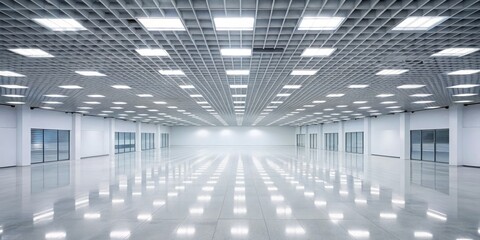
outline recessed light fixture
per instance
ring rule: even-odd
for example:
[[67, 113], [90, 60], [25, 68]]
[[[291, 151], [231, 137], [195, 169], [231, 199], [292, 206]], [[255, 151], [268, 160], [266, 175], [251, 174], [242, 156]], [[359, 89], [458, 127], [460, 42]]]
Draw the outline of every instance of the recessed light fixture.
[[151, 49], [149, 48], [143, 48], [141, 49], [135, 49], [135, 50], [139, 55], [144, 56], [150, 57], [151, 56], [169, 56], [168, 52], [164, 49], [156, 48]]
[[302, 52], [301, 56], [304, 57], [326, 57], [331, 55], [336, 49], [334, 48], [307, 48]]
[[389, 106], [385, 108], [389, 109], [398, 109], [402, 107], [400, 106]]
[[386, 69], [382, 70], [376, 73], [376, 75], [399, 75], [409, 71], [410, 70], [404, 69]]
[[192, 85], [179, 85], [180, 88], [185, 89], [193, 89], [196, 88]]
[[204, 97], [202, 95], [198, 94], [191, 94], [190, 97], [195, 98], [199, 98]]
[[252, 17], [217, 17], [219, 18], [214, 18], [215, 29], [218, 31], [249, 31], [253, 30], [254, 26], [254, 21], [256, 20]]
[[480, 72], [480, 70], [474, 69], [467, 69], [465, 70], [459, 70], [447, 73], [447, 75], [468, 75], [475, 74]]
[[83, 87], [76, 85], [61, 85], [63, 86], [59, 86], [59, 88], [68, 89], [82, 89]]
[[14, 89], [26, 89], [29, 87], [25, 86], [18, 85], [12, 84], [3, 84], [5, 85], [0, 85], [1, 88]]
[[130, 89], [132, 88], [126, 85], [112, 85], [113, 88], [118, 89]]
[[17, 54], [22, 55], [27, 57], [36, 58], [49, 58], [54, 57], [54, 56], [40, 49], [34, 48], [19, 48], [15, 49], [8, 49], [8, 50]]
[[15, 101], [11, 101], [9, 102], [5, 102], [8, 104], [17, 105], [21, 105], [25, 104], [25, 102]]
[[24, 95], [10, 94], [5, 94], [1, 96], [5, 97], [16, 98], [21, 98], [26, 97]]
[[396, 88], [399, 89], [416, 89], [420, 88], [425, 87], [425, 85], [417, 84], [404, 84], [406, 85], [401, 85]]
[[241, 98], [246, 97], [246, 94], [233, 94], [232, 97], [237, 98]]
[[284, 84], [283, 89], [297, 89], [301, 88], [302, 85], [285, 85]]
[[186, 30], [180, 18], [158, 18], [154, 17], [150, 18], [146, 17], [148, 18], [138, 18], [137, 20], [149, 31], [184, 31]]
[[325, 97], [333, 98], [331, 97], [341, 97], [345, 95], [346, 94], [339, 93], [335, 93], [333, 94], [329, 94]]
[[472, 100], [457, 100], [459, 101], [454, 101], [454, 103], [471, 103], [474, 101]]
[[197, 104], [208, 104], [208, 102], [204, 101], [198, 101]]
[[432, 94], [422, 93], [417, 93], [419, 94], [413, 94], [409, 96], [411, 97], [427, 97], [432, 96]]
[[166, 102], [162, 101], [155, 101], [152, 103], [162, 105], [168, 104]]
[[335, 107], [340, 108], [345, 108], [349, 106], [347, 105], [338, 105]]
[[363, 104], [367, 103], [367, 101], [354, 101], [353, 104]]
[[391, 30], [398, 31], [426, 31], [440, 24], [449, 18], [445, 16], [413, 16], [407, 18], [400, 23], [395, 27]]
[[226, 74], [229, 75], [249, 75], [250, 71], [248, 70], [226, 70]]
[[317, 70], [292, 70], [291, 74], [289, 75], [298, 76], [308, 76], [316, 74], [319, 71]]
[[424, 104], [433, 103], [436, 101], [429, 100], [426, 100], [422, 101], [418, 101], [412, 102], [415, 104]]
[[447, 87], [448, 88], [457, 89], [461, 89], [470, 88], [479, 87], [480, 85], [480, 84], [458, 84], [460, 85], [456, 85]]
[[119, 110], [124, 108], [122, 107], [110, 107], [110, 109], [112, 109]]
[[88, 110], [93, 109], [92, 107], [78, 107], [78, 109]]
[[112, 104], [119, 105], [125, 105], [128, 103], [124, 102], [112, 102]]
[[39, 108], [49, 110], [55, 109], [53, 107], [43, 106]]
[[291, 95], [290, 93], [280, 93], [275, 96], [279, 97], [287, 97]]
[[95, 105], [102, 104], [100, 102], [92, 101], [86, 101], [82, 103], [93, 105]]
[[390, 97], [394, 96], [394, 94], [379, 94], [375, 97], [383, 98]]
[[230, 85], [230, 88], [235, 89], [243, 89], [248, 88], [248, 85]]
[[15, 72], [9, 71], [0, 71], [0, 76], [9, 77], [24, 77], [26, 76]]
[[101, 73], [97, 71], [75, 71], [75, 73], [85, 76], [106, 76], [106, 75]]
[[173, 109], [177, 109], [179, 107], [173, 106], [169, 106], [166, 108]]
[[146, 107], [148, 106], [139, 105], [141, 106], [135, 106], [135, 108], [144, 109], [148, 108]]
[[338, 29], [345, 19], [344, 17], [303, 17], [298, 28], [298, 30], [317, 30], [332, 31]]
[[68, 97], [66, 95], [56, 94], [48, 94], [44, 95], [45, 97], [58, 98], [64, 98]]
[[220, 49], [221, 55], [224, 56], [251, 56], [252, 54], [252, 50], [248, 48], [223, 48], [225, 49]]
[[149, 94], [137, 94], [138, 97], [153, 97], [153, 95]]
[[159, 70], [159, 73], [163, 75], [185, 75], [185, 73], [181, 70]]
[[92, 95], [87, 95], [87, 97], [94, 98], [104, 98], [105, 96], [104, 95], [96, 94], [90, 94]]
[[372, 108], [369, 106], [363, 106], [365, 107], [360, 107], [357, 109], [363, 109], [361, 110], [370, 109]]
[[316, 100], [311, 103], [317, 104], [320, 103], [324, 103], [327, 101], [323, 100]]
[[436, 109], [441, 107], [439, 106], [428, 106], [430, 107], [425, 107], [425, 109]]
[[398, 102], [395, 101], [385, 101], [383, 102], [379, 103], [381, 104], [394, 104]]
[[271, 104], [281, 104], [284, 102], [282, 101], [272, 101]]
[[475, 52], [479, 50], [480, 50], [480, 48], [448, 48], [441, 51], [431, 55], [433, 57], [461, 57]]
[[39, 18], [37, 18], [32, 20], [39, 24], [54, 31], [75, 31], [88, 30], [83, 26], [77, 21], [73, 19], [57, 18], [53, 19], [49, 18], [43, 18], [45, 19]]
[[361, 89], [366, 88], [370, 85], [364, 84], [352, 84], [354, 85], [349, 85], [348, 88], [357, 89]]
[[463, 93], [461, 94], [456, 94], [451, 96], [458, 97], [467, 97], [479, 95], [476, 93]]

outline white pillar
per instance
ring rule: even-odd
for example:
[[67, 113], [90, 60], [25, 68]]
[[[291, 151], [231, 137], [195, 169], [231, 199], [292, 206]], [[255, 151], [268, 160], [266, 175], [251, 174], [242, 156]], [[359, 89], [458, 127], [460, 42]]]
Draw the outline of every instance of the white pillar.
[[340, 152], [344, 152], [345, 150], [345, 140], [344, 125], [344, 121], [340, 121], [339, 123], [338, 134], [338, 151]]
[[114, 118], [110, 118], [109, 120], [108, 118], [109, 124], [109, 135], [108, 146], [108, 150], [109, 154], [111, 157], [115, 155], [115, 130], [116, 132], [115, 125], [115, 120]]
[[71, 160], [79, 160], [81, 157], [81, 136], [82, 130], [81, 125], [82, 115], [78, 113], [74, 113], [73, 115], [72, 113], [72, 124], [71, 145]]
[[400, 147], [400, 159], [410, 159], [410, 121], [408, 113], [400, 113]]
[[161, 125], [159, 124], [156, 125], [155, 142], [155, 149], [159, 150], [161, 147]]
[[135, 142], [136, 148], [135, 146], [136, 152], [140, 152], [142, 151], [141, 148], [141, 122], [137, 122], [136, 124], [136, 128], [135, 135], [136, 135]]
[[364, 127], [363, 125], [364, 133], [364, 155], [371, 155], [371, 118], [367, 117], [368, 118], [364, 118]]
[[462, 165], [462, 156], [463, 158], [462, 149], [463, 140], [462, 142], [463, 133], [462, 135], [463, 127], [463, 105], [455, 105], [449, 107], [449, 164], [456, 166]]
[[16, 166], [26, 166], [31, 165], [31, 110], [29, 106], [16, 106], [16, 113], [17, 120], [16, 124], [17, 132], [16, 146], [17, 144], [16, 153], [17, 158], [16, 161]]
[[325, 139], [323, 131], [323, 127], [324, 127], [323, 123], [321, 124], [319, 124], [319, 137], [318, 135], [319, 142], [318, 140], [319, 145], [318, 148], [322, 150], [326, 149], [325, 148]]

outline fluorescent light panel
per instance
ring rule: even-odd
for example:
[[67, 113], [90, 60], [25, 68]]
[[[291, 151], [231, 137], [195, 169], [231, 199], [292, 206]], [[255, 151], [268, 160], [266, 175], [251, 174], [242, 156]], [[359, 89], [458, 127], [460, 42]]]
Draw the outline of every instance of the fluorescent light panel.
[[24, 77], [26, 76], [15, 72], [9, 71], [0, 71], [0, 76], [9, 77]]
[[59, 86], [59, 88], [68, 89], [82, 89], [83, 87], [76, 85], [61, 85], [63, 86]]
[[447, 75], [468, 75], [475, 74], [480, 72], [480, 70], [474, 69], [467, 69], [465, 70], [459, 70], [447, 73]]
[[480, 50], [480, 48], [448, 48], [441, 51], [431, 55], [433, 57], [461, 57], [475, 52], [479, 50]]
[[406, 72], [408, 72], [408, 70], [406, 69], [386, 69], [382, 70], [376, 73], [376, 75], [398, 75], [402, 74]]
[[113, 88], [118, 89], [130, 89], [132, 88], [126, 85], [112, 85]]
[[460, 89], [470, 88], [479, 87], [480, 85], [480, 84], [458, 84], [460, 85], [456, 85], [447, 87], [447, 88]]
[[85, 76], [106, 76], [106, 75], [101, 73], [97, 71], [75, 71], [75, 73]]
[[256, 20], [252, 17], [221, 17], [217, 18], [214, 18], [215, 29], [218, 31], [249, 31], [253, 30], [254, 26], [254, 21]]
[[225, 49], [220, 49], [221, 55], [224, 56], [251, 56], [252, 54], [252, 50], [247, 48], [223, 48]]
[[73, 19], [60, 18], [56, 19], [46, 18], [44, 19], [40, 18], [37, 18], [32, 20], [39, 24], [54, 31], [75, 31], [88, 30], [83, 26], [77, 21]]
[[135, 49], [136, 52], [142, 56], [148, 56], [146, 57], [155, 56], [169, 56], [168, 52], [166, 50], [158, 48], [151, 48], [153, 49], [147, 48], [144, 48], [140, 49]]
[[229, 75], [249, 75], [250, 71], [248, 70], [226, 70], [226, 74]]
[[346, 18], [340, 17], [303, 17], [298, 28], [298, 30], [317, 30], [332, 31], [338, 29], [345, 19]]
[[349, 85], [348, 88], [357, 89], [361, 89], [366, 88], [370, 85], [364, 84], [356, 84], [352, 85]]
[[304, 75], [308, 76], [316, 74], [319, 71], [317, 70], [292, 70], [291, 74], [289, 75], [300, 76], [304, 76]]
[[139, 18], [137, 19], [147, 30], [152, 31], [184, 31], [186, 30], [183, 24], [180, 19], [181, 18], [160, 18], [153, 17], [151, 18]]
[[398, 89], [416, 89], [425, 87], [425, 85], [417, 84], [404, 84], [406, 85], [401, 85], [396, 88]]
[[160, 74], [165, 75], [185, 75], [185, 73], [181, 70], [159, 70]]
[[443, 22], [449, 18], [445, 16], [413, 16], [407, 18], [400, 23], [395, 27], [391, 30], [398, 31], [425, 31], [429, 30]]
[[336, 93], [334, 94], [329, 94], [325, 97], [341, 97], [345, 95], [346, 94]]
[[336, 49], [334, 48], [307, 48], [302, 52], [301, 56], [304, 57], [326, 57], [331, 55]]
[[47, 58], [54, 57], [54, 56], [40, 49], [34, 48], [19, 48], [15, 49], [8, 49], [8, 50], [17, 54], [22, 55], [27, 57], [36, 58]]
[[301, 88], [302, 85], [286, 85], [282, 87], [284, 88], [282, 89], [297, 89]]
[[243, 89], [248, 88], [248, 85], [230, 85], [230, 88], [236, 89], [240, 89], [238, 88]]
[[18, 85], [12, 84], [3, 84], [5, 85], [0, 85], [1, 88], [14, 89], [26, 89], [29, 87], [25, 86]]

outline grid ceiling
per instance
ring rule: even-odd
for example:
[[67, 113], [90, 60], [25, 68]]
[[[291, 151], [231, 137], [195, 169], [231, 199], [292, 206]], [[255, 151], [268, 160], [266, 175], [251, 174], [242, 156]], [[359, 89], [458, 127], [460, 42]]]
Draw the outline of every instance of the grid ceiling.
[[[451, 84], [480, 84], [480, 75], [450, 76], [447, 72], [463, 69], [480, 69], [480, 51], [461, 57], [430, 57], [446, 47], [480, 47], [480, 2], [453, 0], [394, 1], [280, 0], [234, 0], [175, 0], [169, 1], [123, 0], [117, 1], [95, 0], [76, 1], [70, 0], [2, 0], [0, 4], [0, 69], [25, 74], [24, 78], [0, 77], [0, 84], [17, 84], [29, 86], [28, 89], [0, 89], [1, 94], [23, 94], [28, 105], [35, 107], [46, 106], [41, 102], [56, 99], [46, 98], [44, 94], [65, 94], [68, 98], [58, 100], [64, 104], [52, 106], [57, 110], [72, 112], [85, 105], [83, 101], [100, 101], [101, 105], [93, 105], [88, 114], [95, 115], [111, 109], [110, 117], [118, 117], [126, 110], [135, 110], [125, 118], [174, 125], [299, 125], [371, 115], [366, 111], [374, 109], [383, 114], [391, 112], [381, 101], [396, 101], [401, 110], [415, 111], [428, 106], [449, 106], [453, 101], [466, 99], [480, 102], [480, 96], [461, 98], [451, 96], [460, 93], [479, 93], [480, 88], [464, 89], [447, 89]], [[392, 31], [393, 27], [409, 16], [449, 16], [445, 22], [428, 31], [404, 32]], [[298, 31], [298, 25], [303, 16], [338, 16], [347, 18], [336, 31]], [[137, 21], [138, 17], [180, 17], [187, 31], [148, 31]], [[32, 18], [74, 18], [86, 27], [88, 31], [70, 32], [54, 32], [34, 22]], [[231, 17], [255, 17], [254, 31], [214, 31], [213, 17]], [[220, 48], [283, 48], [277, 53], [254, 52], [251, 57], [226, 57], [220, 55]], [[9, 48], [40, 48], [55, 56], [54, 58], [29, 58], [10, 52]], [[337, 50], [329, 57], [301, 57], [302, 50], [309, 47], [331, 47]], [[171, 57], [142, 57], [134, 51], [138, 48], [165, 48]], [[407, 73], [396, 76], [376, 76], [376, 72], [390, 68], [409, 69]], [[290, 76], [292, 69], [315, 69], [319, 72], [312, 76]], [[95, 70], [108, 75], [104, 77], [87, 77], [76, 74], [75, 70]], [[182, 69], [186, 76], [165, 76], [158, 73], [159, 69]], [[233, 76], [224, 74], [227, 69], [250, 69], [249, 76]], [[234, 100], [246, 100], [244, 115], [236, 115], [234, 109]], [[327, 101], [290, 116], [285, 116], [316, 100]], [[426, 84], [422, 89], [396, 89], [400, 84]], [[84, 88], [80, 90], [58, 89], [58, 85], [78, 84]], [[128, 103], [122, 110], [111, 110], [113, 101], [124, 101]], [[213, 115], [195, 101], [207, 101], [218, 115]], [[414, 98], [408, 96], [415, 93], [432, 93], [432, 97]], [[110, 87], [116, 84], [130, 85], [132, 90], [120, 90]], [[230, 89], [229, 84], [248, 84], [248, 89]], [[286, 84], [302, 85], [301, 89], [291, 90], [281, 89]], [[366, 89], [348, 89], [350, 84], [369, 84]], [[88, 94], [101, 94], [107, 97], [100, 99], [87, 98]], [[344, 93], [341, 98], [325, 98], [330, 93]], [[260, 114], [270, 105], [279, 106], [265, 115]], [[181, 83], [194, 85], [196, 89], [180, 89]], [[374, 97], [382, 93], [391, 93], [396, 95], [388, 98]], [[435, 100], [430, 104], [411, 104], [419, 100]], [[165, 118], [147, 110], [154, 109], [171, 117]], [[19, 100], [0, 96], [0, 103]], [[231, 94], [247, 94], [245, 99], [233, 98]], [[140, 98], [136, 94], [152, 94], [154, 98]], [[277, 97], [277, 93], [293, 93], [288, 97]], [[166, 101], [168, 105], [156, 105], [152, 101]], [[201, 94], [204, 98], [191, 98], [189, 94]], [[180, 109], [192, 113], [195, 117], [176, 111]], [[369, 103], [358, 105], [352, 102], [361, 100]], [[269, 104], [272, 101], [283, 101], [283, 104]], [[136, 109], [138, 105], [148, 106], [147, 109]], [[359, 106], [369, 106], [372, 108], [360, 110]], [[178, 106], [171, 110], [166, 106]], [[325, 112], [329, 108], [334, 108], [332, 112]], [[324, 112], [319, 116], [312, 113]], [[338, 105], [348, 105], [337, 109]]]

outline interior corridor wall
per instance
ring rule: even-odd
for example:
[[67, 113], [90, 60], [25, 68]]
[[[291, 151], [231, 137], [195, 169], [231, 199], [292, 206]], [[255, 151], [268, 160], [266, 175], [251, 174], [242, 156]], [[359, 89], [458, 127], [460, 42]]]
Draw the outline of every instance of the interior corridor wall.
[[295, 145], [295, 138], [291, 137], [295, 135], [295, 127], [171, 127], [170, 131], [171, 145], [178, 146], [233, 146], [237, 145], [242, 146], [264, 146], [268, 145], [272, 146], [277, 145]]
[[15, 108], [7, 106], [0, 106], [0, 153], [1, 151], [0, 158], [0, 167], [7, 167], [16, 165], [16, 134], [17, 136], [16, 129], [16, 112]]
[[465, 106], [463, 110], [463, 129], [462, 133], [463, 137], [462, 141], [463, 149], [463, 165], [480, 167], [480, 105], [471, 105], [469, 106]]
[[81, 122], [81, 158], [89, 157], [105, 155], [109, 155], [109, 120], [104, 118], [88, 116], [83, 116]]
[[400, 117], [399, 113], [394, 115], [380, 116], [376, 118], [371, 118], [371, 150], [372, 154], [377, 155], [396, 157], [400, 157], [400, 147], [401, 142], [400, 137]]

